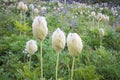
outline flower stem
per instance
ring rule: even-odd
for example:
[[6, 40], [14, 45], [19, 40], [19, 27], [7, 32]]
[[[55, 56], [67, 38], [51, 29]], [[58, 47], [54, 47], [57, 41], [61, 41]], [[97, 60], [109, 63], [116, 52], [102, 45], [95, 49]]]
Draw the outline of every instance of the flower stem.
[[59, 53], [57, 53], [57, 57], [56, 66], [56, 80], [57, 80], [58, 69], [59, 57]]
[[102, 36], [100, 36], [100, 48], [102, 45]]
[[20, 11], [20, 22], [22, 25], [22, 20], [23, 16], [22, 15], [22, 11]]
[[25, 60], [26, 54], [24, 54], [24, 62], [25, 64]]
[[100, 28], [100, 24], [99, 26], [100, 21], [98, 21], [98, 29]]
[[32, 21], [33, 19], [33, 10], [32, 8], [31, 15]]
[[24, 21], [23, 23], [25, 24], [25, 20], [26, 16], [25, 12], [23, 12], [24, 18], [23, 22]]
[[43, 77], [43, 67], [42, 56], [42, 41], [41, 44], [41, 50], [40, 48], [41, 52], [41, 80]]
[[24, 22], [23, 23], [25, 27], [25, 29], [24, 35], [26, 36], [26, 26], [25, 26], [26, 24], [25, 25], [26, 21], [26, 15], [25, 11], [23, 12], [24, 16]]
[[29, 62], [29, 70], [31, 67], [31, 61], [32, 55], [30, 55]]
[[64, 4], [66, 5], [66, 0], [64, 0]]
[[[22, 20], [23, 16], [22, 15], [22, 11], [20, 11], [20, 22], [22, 25]], [[21, 35], [21, 29], [20, 31], [20, 37]]]
[[72, 67], [71, 76], [71, 80], [73, 80], [73, 79], [74, 67], [75, 57], [73, 57]]
[[94, 18], [93, 19], [93, 29], [95, 27]]

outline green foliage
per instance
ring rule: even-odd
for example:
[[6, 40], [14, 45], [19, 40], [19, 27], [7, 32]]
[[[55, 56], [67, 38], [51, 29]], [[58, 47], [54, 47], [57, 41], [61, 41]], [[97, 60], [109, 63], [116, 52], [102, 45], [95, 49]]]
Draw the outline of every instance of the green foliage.
[[1, 53], [5, 53], [5, 51], [9, 49], [9, 45], [7, 44], [9, 44], [8, 39], [9, 41], [9, 37], [2, 37], [0, 40], [0, 45], [1, 43], [0, 47], [0, 51]]
[[62, 26], [62, 22], [61, 24], [59, 19], [60, 17], [60, 15], [59, 14], [55, 14], [54, 16], [54, 14], [51, 14], [46, 16], [47, 18], [46, 17], [47, 21], [49, 30], [52, 32], [57, 28]]
[[0, 13], [0, 35], [2, 36], [11, 35], [9, 34], [13, 33], [13, 25], [14, 19], [17, 17], [12, 18], [14, 17], [9, 14], [5, 13]]
[[[20, 53], [24, 50], [26, 42], [27, 42], [28, 39], [29, 41], [29, 37], [27, 37], [23, 36], [23, 35], [18, 37], [18, 35], [14, 34], [8, 37], [6, 36], [1, 38], [0, 43], [1, 41], [1, 43], [0, 47], [1, 45], [0, 52], [4, 52], [7, 51], [7, 52], [11, 51], [17, 53], [15, 52]], [[15, 40], [17, 41], [14, 41]]]
[[108, 48], [114, 49], [118, 51], [120, 50], [120, 44], [119, 46], [120, 42], [120, 33], [116, 32], [111, 29], [109, 29], [108, 28], [107, 33], [103, 40], [104, 46]]
[[[91, 46], [92, 48], [95, 49], [95, 47], [99, 47], [100, 46], [100, 37], [99, 37], [99, 31], [98, 31], [98, 28], [94, 28], [93, 30], [90, 30], [88, 31], [88, 34], [86, 34], [86, 36], [85, 35], [83, 39], [85, 39], [85, 41], [88, 41], [86, 42], [87, 45]], [[88, 35], [88, 36], [87, 36]]]
[[[120, 73], [119, 69], [119, 65], [120, 66], [118, 61], [117, 60], [115, 55], [114, 54], [113, 55], [111, 51], [107, 51], [103, 48], [99, 48], [101, 49], [97, 49], [94, 54], [96, 53], [99, 57], [96, 59], [95, 63], [97, 67], [96, 66], [98, 73], [102, 74], [101, 73], [105, 75], [103, 75], [105, 79], [110, 79], [108, 78], [112, 79], [116, 79], [120, 78], [120, 76], [117, 74], [120, 74], [119, 71]], [[118, 54], [117, 51], [116, 54]]]
[[28, 65], [25, 65], [24, 64], [23, 69], [17, 69], [17, 71], [19, 75], [19, 77], [18, 75], [19, 79], [30, 80], [39, 80], [40, 70], [40, 68], [38, 67], [33, 70], [30, 70]]
[[27, 32], [31, 30], [31, 29], [28, 25], [27, 23], [23, 24], [22, 25], [19, 21], [15, 21], [15, 23], [14, 24], [17, 29], [18, 30], [22, 32]]
[[3, 55], [5, 56], [1, 56], [0, 61], [1, 63], [2, 61], [0, 68], [0, 72], [1, 76], [0, 74], [0, 79], [4, 79], [5, 80], [9, 78], [9, 80], [15, 80], [16, 76], [17, 74], [18, 76], [17, 70], [18, 68], [22, 68], [23, 64], [23, 62], [22, 64], [20, 60], [19, 62], [20, 56], [12, 53], [13, 52], [9, 52], [5, 54]]
[[101, 78], [101, 76], [97, 74], [96, 75], [96, 71], [95, 66], [94, 66], [90, 65], [92, 66], [79, 67], [81, 68], [75, 69], [74, 73], [75, 71], [75, 75], [74, 79], [77, 80], [100, 80]]
[[[49, 31], [48, 35], [44, 41], [43, 42], [43, 60], [44, 80], [55, 80], [55, 69], [57, 53], [53, 50], [52, 45], [51, 36], [54, 30], [55, 30], [59, 27], [66, 33], [66, 37], [70, 32], [75, 32], [79, 34], [82, 39], [83, 44], [84, 48], [83, 47], [82, 53], [77, 56], [75, 61], [74, 80], [116, 80], [120, 79], [120, 47], [120, 37], [119, 28], [115, 31], [110, 24], [114, 23], [117, 17], [113, 16], [113, 12], [108, 8], [103, 8], [103, 10], [100, 10], [100, 8], [93, 5], [93, 8], [82, 6], [77, 5], [79, 4], [63, 5], [62, 7], [58, 7], [60, 6], [58, 2], [45, 2], [40, 4], [42, 5], [40, 6], [47, 6], [47, 12], [44, 16], [46, 17], [47, 22]], [[26, 13], [26, 21], [23, 25], [18, 21], [20, 16], [16, 14], [18, 14], [18, 12], [15, 7], [8, 8], [4, 5], [0, 5], [0, 7], [6, 8], [4, 9], [0, 9], [1, 13], [0, 14], [0, 80], [40, 80], [40, 68], [40, 42], [41, 41], [37, 40], [38, 50], [32, 57], [31, 63], [29, 61], [29, 54], [25, 52], [25, 46], [27, 41], [31, 39], [34, 39], [31, 28], [33, 20], [32, 22], [29, 12], [30, 10]], [[65, 49], [61, 52], [59, 61], [58, 70], [58, 79], [61, 80], [69, 80], [70, 78], [71, 71], [72, 65], [72, 58], [69, 54], [67, 47], [65, 45]], [[101, 21], [100, 23], [100, 27], [104, 28], [105, 34], [103, 37], [102, 43], [100, 47], [100, 40], [98, 27], [98, 23], [96, 18], [94, 18], [95, 22], [93, 27], [93, 17], [90, 16], [91, 12], [92, 11], [96, 11], [96, 13], [101, 12], [110, 17], [110, 21], [109, 22], [105, 21]], [[26, 34], [17, 35], [21, 32]], [[6, 14], [5, 10], [9, 10]], [[36, 8], [38, 4], [39, 6], [39, 3], [37, 3]], [[31, 64], [30, 67], [29, 69], [29, 64]], [[83, 12], [83, 14], [80, 13]], [[56, 9], [61, 9], [59, 10]]]

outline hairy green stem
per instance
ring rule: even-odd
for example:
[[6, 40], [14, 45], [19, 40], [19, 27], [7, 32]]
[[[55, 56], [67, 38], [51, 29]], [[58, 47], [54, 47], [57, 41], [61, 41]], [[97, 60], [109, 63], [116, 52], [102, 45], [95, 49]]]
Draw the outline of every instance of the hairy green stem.
[[66, 5], [66, 0], [64, 0], [64, 4]]
[[25, 64], [25, 60], [26, 54], [24, 54], [24, 62]]
[[41, 50], [40, 48], [41, 52], [41, 80], [43, 77], [43, 66], [42, 55], [42, 40], [41, 43]]
[[74, 71], [74, 67], [75, 57], [73, 57], [72, 67], [71, 76], [71, 80], [73, 80], [73, 77], [74, 73], [73, 75]]
[[22, 20], [23, 16], [22, 15], [22, 11], [20, 11], [20, 22], [22, 25]]
[[33, 10], [32, 8], [31, 15], [32, 21], [33, 19]]
[[[20, 22], [22, 25], [22, 20], [23, 16], [22, 15], [22, 11], [20, 11]], [[21, 35], [21, 29], [20, 31], [20, 37]]]
[[26, 12], [24, 12], [24, 22], [23, 23], [25, 27], [25, 29], [24, 35], [26, 36], [26, 26], [25, 26], [26, 24], [25, 25], [26, 21]]
[[100, 24], [99, 26], [100, 21], [98, 19], [98, 29], [100, 28]]
[[25, 20], [26, 16], [25, 12], [23, 12], [24, 16], [24, 22], [23, 22], [25, 25]]
[[100, 36], [100, 48], [102, 45], [102, 36]]
[[70, 66], [68, 65], [67, 64], [68, 74], [70, 77]]
[[93, 29], [95, 27], [94, 18], [93, 19]]
[[58, 73], [58, 69], [59, 57], [59, 53], [57, 53], [57, 57], [56, 66], [56, 80], [59, 80], [57, 79]]
[[94, 19], [93, 17], [92, 22], [91, 30], [95, 27], [94, 24]]
[[31, 61], [32, 55], [30, 55], [29, 62], [29, 70], [31, 67]]

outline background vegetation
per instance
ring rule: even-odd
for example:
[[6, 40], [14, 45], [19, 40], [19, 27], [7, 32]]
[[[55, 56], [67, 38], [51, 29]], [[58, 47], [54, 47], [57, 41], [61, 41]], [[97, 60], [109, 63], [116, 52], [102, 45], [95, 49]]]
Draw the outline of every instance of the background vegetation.
[[[70, 4], [64, 5], [66, 4], [61, 4], [57, 2], [40, 2], [42, 3], [36, 2], [38, 3], [34, 3], [35, 7], [39, 9], [39, 15], [41, 16], [45, 16], [48, 24], [49, 33], [43, 44], [43, 62], [44, 76], [46, 80], [55, 80], [55, 71], [56, 53], [53, 49], [52, 47], [51, 38], [52, 33], [55, 29], [59, 27], [66, 33], [66, 37], [70, 32], [75, 32], [79, 34], [81, 36], [83, 43], [84, 47], [82, 53], [76, 58], [74, 74], [74, 80], [119, 80], [120, 78], [120, 7], [118, 6], [105, 6], [104, 8], [104, 4], [102, 4], [98, 6], [98, 4], [91, 5], [76, 3]], [[28, 65], [29, 63], [29, 55], [25, 50], [25, 46], [27, 41], [31, 39], [36, 39], [33, 37], [32, 30], [32, 24], [33, 20], [31, 19], [30, 12], [30, 8], [26, 13], [26, 20], [24, 24], [22, 26], [20, 23], [20, 12], [17, 8], [18, 2], [7, 4], [8, 3], [0, 4], [0, 58], [0, 80], [39, 80], [40, 78], [40, 61], [39, 63], [40, 55], [39, 57], [40, 53], [39, 49], [33, 56], [32, 59], [32, 66], [30, 70]], [[62, 80], [68, 80], [70, 79], [70, 75], [72, 58], [69, 54], [66, 46], [64, 50], [60, 55], [59, 70], [58, 75], [59, 79]], [[98, 27], [98, 22], [96, 18], [95, 19], [95, 23], [93, 27], [93, 20], [92, 22], [93, 17], [90, 16], [92, 11], [96, 11], [96, 14], [100, 12], [110, 17], [110, 21], [101, 21], [100, 23], [100, 27], [104, 28], [105, 34], [102, 43], [100, 48], [100, 41]], [[45, 13], [42, 13], [41, 7], [43, 7], [44, 5], [47, 9]], [[40, 43], [38, 40], [38, 46], [40, 49]], [[26, 4], [29, 6], [30, 2]]]

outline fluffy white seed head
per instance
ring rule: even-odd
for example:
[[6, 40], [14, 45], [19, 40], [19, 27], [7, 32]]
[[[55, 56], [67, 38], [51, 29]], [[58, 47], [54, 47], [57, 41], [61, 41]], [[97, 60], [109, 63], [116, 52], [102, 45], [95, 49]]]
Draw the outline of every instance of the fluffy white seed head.
[[58, 0], [57, 2], [59, 7], [63, 6], [63, 4], [61, 4]]
[[24, 10], [24, 3], [22, 1], [18, 3], [18, 9], [20, 10]]
[[98, 21], [101, 21], [103, 18], [103, 14], [102, 13], [98, 13], [97, 18]]
[[81, 10], [80, 14], [83, 15], [83, 12]]
[[24, 10], [23, 8], [24, 12], [27, 12], [28, 8], [26, 4], [24, 4]]
[[104, 15], [102, 15], [102, 20], [106, 20], [106, 16]]
[[35, 53], [38, 49], [37, 45], [35, 40], [29, 40], [26, 44], [26, 48], [27, 52], [31, 55]]
[[66, 38], [65, 40], [65, 35], [63, 31], [58, 28], [57, 30], [53, 32], [52, 39], [52, 45], [56, 52], [60, 53], [60, 52], [64, 49], [65, 45], [66, 40], [65, 42]]
[[47, 10], [46, 7], [41, 7], [41, 11], [44, 12]]
[[78, 55], [80, 52], [81, 54], [81, 52], [83, 48], [82, 40], [81, 40], [80, 36], [76, 33], [69, 33], [68, 37], [67, 38], [67, 42], [68, 50], [71, 56], [73, 56], [73, 57]]
[[34, 10], [34, 5], [32, 4], [30, 4], [29, 7], [31, 10]]
[[100, 37], [103, 37], [104, 35], [104, 30], [105, 29], [101, 28], [100, 27], [99, 32]]
[[37, 16], [39, 12], [37, 8], [34, 9], [34, 14]]
[[41, 40], [42, 42], [44, 40], [48, 33], [47, 23], [45, 18], [41, 16], [37, 16], [37, 18], [36, 16], [32, 24], [33, 35], [37, 38]]
[[96, 15], [94, 11], [92, 13], [91, 11], [91, 16], [95, 16]]
[[109, 21], [109, 16], [105, 16], [105, 20], [108, 21]]

